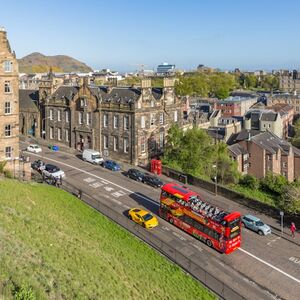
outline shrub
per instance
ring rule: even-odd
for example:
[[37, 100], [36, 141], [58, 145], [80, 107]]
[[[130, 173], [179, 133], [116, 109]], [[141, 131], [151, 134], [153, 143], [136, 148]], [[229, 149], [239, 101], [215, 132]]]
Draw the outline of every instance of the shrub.
[[35, 300], [36, 298], [34, 293], [31, 287], [26, 286], [22, 285], [21, 287], [16, 289], [15, 295], [14, 295], [16, 300]]
[[287, 184], [288, 186], [288, 182], [286, 178], [287, 177], [285, 177], [281, 175], [276, 175], [272, 173], [268, 173], [266, 177], [265, 178], [261, 180], [261, 186], [263, 190], [279, 195], [282, 193], [283, 189]]
[[7, 162], [5, 161], [0, 161], [0, 174], [3, 174], [4, 172], [4, 168]]
[[5, 177], [8, 178], [13, 178], [13, 175], [11, 171], [6, 169], [7, 170], [3, 170], [5, 171], [3, 172]]
[[258, 190], [260, 185], [259, 181], [255, 176], [247, 174], [240, 179], [239, 184], [240, 184], [254, 190]]

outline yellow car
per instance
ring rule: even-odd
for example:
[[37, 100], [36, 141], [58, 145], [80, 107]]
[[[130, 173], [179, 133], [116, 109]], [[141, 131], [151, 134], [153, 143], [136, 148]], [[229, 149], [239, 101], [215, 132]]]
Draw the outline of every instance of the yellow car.
[[150, 229], [155, 227], [158, 225], [158, 221], [157, 218], [147, 211], [142, 209], [134, 208], [130, 210], [129, 209], [128, 216], [130, 220], [132, 220], [138, 224], [142, 225], [145, 229], [146, 228]]

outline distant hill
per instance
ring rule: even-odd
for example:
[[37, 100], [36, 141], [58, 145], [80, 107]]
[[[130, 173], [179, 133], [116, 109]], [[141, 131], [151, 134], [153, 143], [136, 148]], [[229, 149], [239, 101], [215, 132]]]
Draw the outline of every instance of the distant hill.
[[48, 72], [51, 66], [54, 72], [89, 72], [93, 70], [90, 67], [83, 63], [71, 57], [63, 55], [47, 56], [37, 52], [28, 55], [18, 60], [19, 66], [19, 73], [39, 73]]

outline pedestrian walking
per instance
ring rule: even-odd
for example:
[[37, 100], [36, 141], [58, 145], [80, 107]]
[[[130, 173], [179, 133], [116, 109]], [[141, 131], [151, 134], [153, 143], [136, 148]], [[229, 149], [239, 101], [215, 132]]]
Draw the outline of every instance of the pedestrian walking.
[[294, 239], [295, 237], [295, 235], [296, 227], [294, 223], [295, 222], [292, 222], [290, 228], [291, 234]]
[[80, 199], [82, 198], [82, 191], [80, 190], [79, 189], [77, 197]]

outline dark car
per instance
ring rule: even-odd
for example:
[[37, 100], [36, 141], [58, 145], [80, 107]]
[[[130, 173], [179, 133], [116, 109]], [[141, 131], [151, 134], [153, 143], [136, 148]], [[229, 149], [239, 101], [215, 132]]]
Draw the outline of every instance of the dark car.
[[148, 175], [144, 175], [142, 182], [143, 182], [151, 186], [156, 187], [161, 187], [163, 186], [163, 182], [158, 178], [154, 176], [150, 175], [146, 174]]
[[113, 171], [120, 171], [121, 168], [119, 164], [114, 161], [110, 160], [105, 160], [107, 161], [104, 161], [102, 165], [103, 167]]
[[40, 171], [44, 168], [45, 164], [44, 162], [40, 160], [38, 160], [34, 161], [31, 165], [31, 168], [34, 170]]
[[140, 183], [143, 179], [144, 175], [145, 174], [140, 171], [136, 169], [129, 169], [126, 174], [126, 176], [137, 181], [140, 181]]

